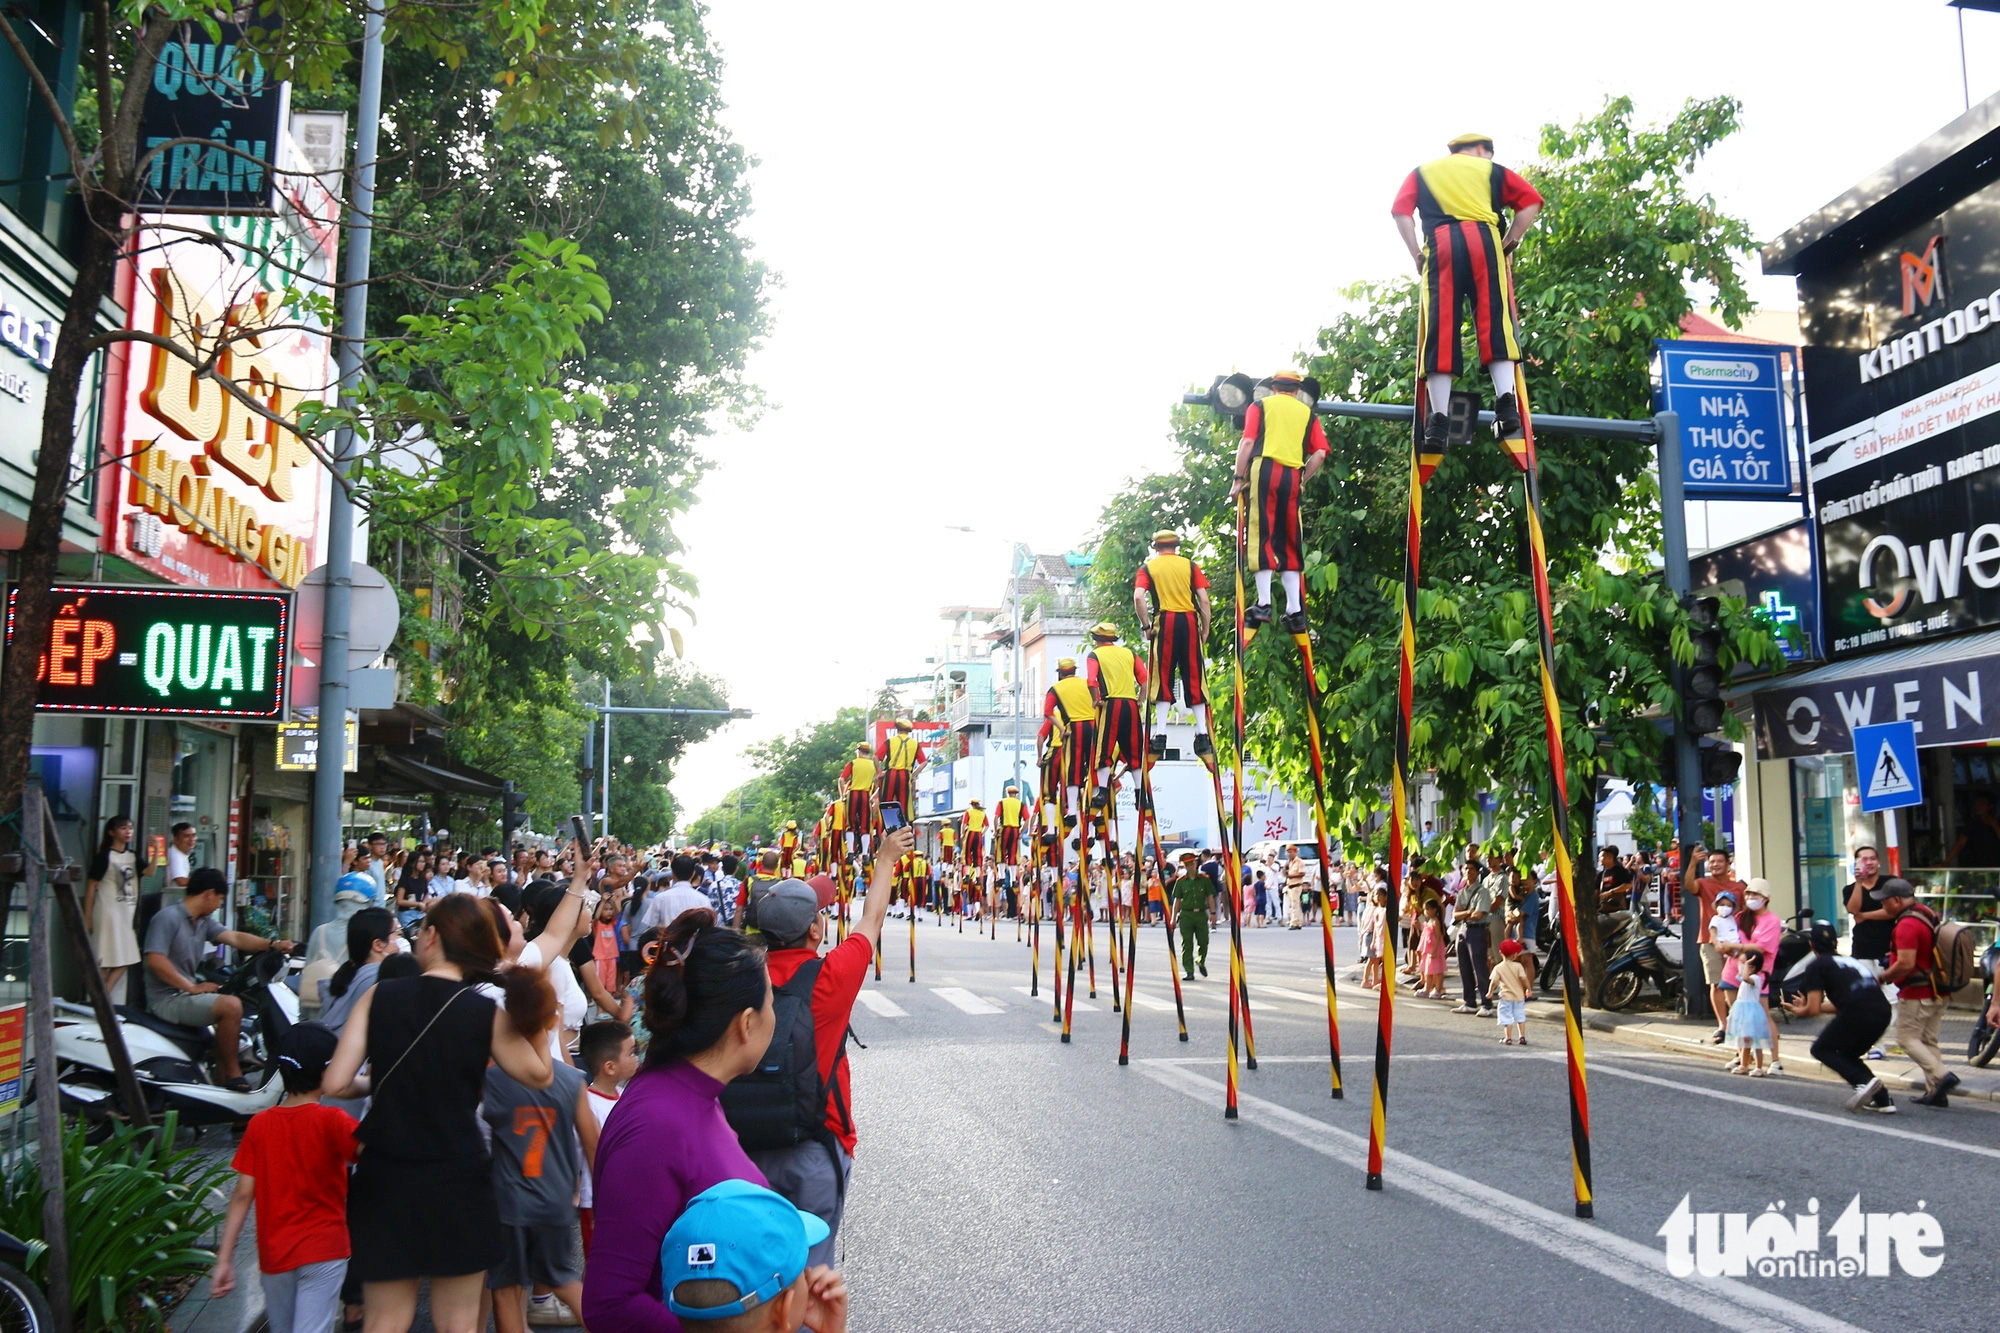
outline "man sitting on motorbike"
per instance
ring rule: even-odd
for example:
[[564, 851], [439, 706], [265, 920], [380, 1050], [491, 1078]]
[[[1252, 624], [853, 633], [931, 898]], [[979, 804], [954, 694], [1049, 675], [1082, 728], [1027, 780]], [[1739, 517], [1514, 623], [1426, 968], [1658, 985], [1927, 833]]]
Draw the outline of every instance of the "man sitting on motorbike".
[[144, 950], [147, 1009], [160, 1019], [190, 1027], [214, 1026], [218, 1082], [232, 1091], [249, 1091], [249, 1082], [241, 1076], [237, 1053], [244, 1009], [239, 997], [219, 994], [219, 985], [194, 979], [211, 945], [218, 943], [251, 953], [274, 948], [289, 954], [294, 944], [288, 940], [270, 940], [245, 932], [226, 929], [213, 916], [224, 900], [228, 886], [220, 869], [204, 866], [191, 872], [184, 900], [159, 910], [148, 926]]

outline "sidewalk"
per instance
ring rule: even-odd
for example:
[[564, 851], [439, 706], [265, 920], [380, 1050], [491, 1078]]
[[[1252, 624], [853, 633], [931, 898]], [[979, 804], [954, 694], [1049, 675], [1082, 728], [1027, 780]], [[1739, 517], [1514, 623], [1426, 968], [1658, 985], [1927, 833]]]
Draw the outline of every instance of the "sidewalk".
[[[208, 1277], [201, 1278], [183, 1301], [170, 1312], [169, 1321], [173, 1333], [246, 1333], [263, 1327], [264, 1301], [260, 1283], [255, 1234], [255, 1214], [253, 1210], [236, 1247], [234, 1260], [237, 1277], [235, 1289], [226, 1297], [210, 1298]], [[219, 1241], [223, 1213], [219, 1210], [215, 1219], [213, 1240]]]
[[[1658, 1012], [1629, 1013], [1584, 1009], [1582, 1022], [1588, 1034], [1712, 1060], [1719, 1068], [1735, 1058], [1733, 1047], [1708, 1043], [1714, 1024]], [[1976, 1070], [1963, 1060], [1967, 1023], [1948, 1024], [1943, 1046], [1946, 1066], [1962, 1080], [1950, 1093], [1952, 1098], [2000, 1103], [2000, 1065]], [[1837, 1077], [1806, 1053], [1825, 1019], [1795, 1019], [1777, 1026], [1786, 1077], [1803, 1077], [1835, 1082]], [[1895, 1092], [1923, 1090], [1923, 1076], [1915, 1064], [1896, 1052], [1893, 1029], [1883, 1035], [1884, 1049], [1892, 1052], [1888, 1059], [1869, 1061], [1870, 1066]], [[1560, 992], [1548, 992], [1528, 1005], [1529, 1020], [1560, 1024], [1564, 1018]], [[1447, 991], [1453, 998], [1444, 1001], [1420, 999], [1406, 988], [1398, 994], [1398, 1005], [1416, 1004], [1449, 1012], [1459, 993], [1455, 973], [1447, 973]], [[1341, 985], [1358, 988], [1363, 969], [1355, 967], [1339, 971]]]

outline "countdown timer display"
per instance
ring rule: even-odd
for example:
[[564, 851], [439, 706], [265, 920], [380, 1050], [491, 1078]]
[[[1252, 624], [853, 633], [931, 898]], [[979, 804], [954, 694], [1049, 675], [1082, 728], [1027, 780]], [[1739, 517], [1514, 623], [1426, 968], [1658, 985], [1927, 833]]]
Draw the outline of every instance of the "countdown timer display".
[[[61, 585], [50, 589], [51, 617], [46, 641], [38, 646], [38, 711], [81, 714], [179, 716], [241, 721], [281, 721], [286, 707], [292, 597], [283, 593], [101, 585]], [[5, 632], [8, 651], [15, 651], [19, 588], [9, 589]]]

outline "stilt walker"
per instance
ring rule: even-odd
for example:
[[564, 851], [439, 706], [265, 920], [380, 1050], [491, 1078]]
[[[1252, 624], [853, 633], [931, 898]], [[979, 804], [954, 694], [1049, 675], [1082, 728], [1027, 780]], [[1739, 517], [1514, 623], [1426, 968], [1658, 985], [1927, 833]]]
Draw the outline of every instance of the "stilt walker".
[[1229, 829], [1225, 833], [1225, 872], [1228, 882], [1223, 896], [1228, 905], [1231, 942], [1231, 986], [1241, 1015], [1246, 1069], [1257, 1070], [1253, 1024], [1247, 988], [1247, 976], [1242, 949], [1240, 914], [1242, 885], [1244, 766], [1246, 741], [1244, 656], [1256, 627], [1248, 625], [1244, 602], [1243, 574], [1248, 536], [1246, 527], [1247, 501], [1239, 490], [1236, 592], [1237, 617], [1233, 687], [1234, 719], [1233, 807]]
[[[1396, 782], [1392, 794], [1392, 907], [1400, 886], [1400, 833], [1408, 755], [1422, 484], [1445, 450], [1452, 377], [1458, 365], [1461, 306], [1471, 304], [1480, 359], [1490, 372], [1495, 392], [1495, 432], [1507, 456], [1523, 474], [1524, 511], [1539, 620], [1539, 669], [1545, 733], [1554, 794], [1552, 858], [1557, 872], [1557, 905], [1564, 938], [1564, 997], [1575, 1215], [1588, 1218], [1594, 1214], [1586, 1072], [1581, 1033], [1581, 1003], [1565, 753], [1554, 676], [1553, 621], [1532, 423], [1520, 361], [1518, 317], [1508, 260], [1541, 211], [1542, 198], [1524, 179], [1494, 162], [1491, 137], [1474, 133], [1451, 140], [1449, 155], [1412, 171], [1392, 206], [1397, 225], [1425, 281], [1419, 328], [1422, 427], [1413, 463], [1406, 575]], [[1387, 1072], [1387, 1050], [1378, 1050], [1376, 1126], [1372, 1126], [1368, 1184], [1380, 1189], [1380, 1128]], [[1503, 238], [1499, 227], [1504, 208], [1515, 214]], [[1418, 220], [1426, 230], [1423, 244], [1418, 241]]]
[[1344, 1099], [1335, 973], [1336, 967], [1331, 920], [1336, 895], [1331, 878], [1320, 717], [1320, 697], [1309, 632], [1299, 632], [1292, 635], [1299, 652], [1306, 689], [1306, 704], [1315, 798], [1315, 829], [1320, 870], [1324, 976], [1327, 1006], [1332, 1100]]

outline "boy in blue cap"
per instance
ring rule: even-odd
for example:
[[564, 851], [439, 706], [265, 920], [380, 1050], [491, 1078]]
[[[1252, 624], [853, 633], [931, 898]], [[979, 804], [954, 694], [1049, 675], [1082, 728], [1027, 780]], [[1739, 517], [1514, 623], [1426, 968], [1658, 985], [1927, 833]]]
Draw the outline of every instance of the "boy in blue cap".
[[668, 1309], [684, 1323], [696, 1323], [713, 1333], [793, 1333], [805, 1327], [816, 1333], [846, 1333], [848, 1298], [840, 1273], [824, 1265], [807, 1270], [808, 1251], [830, 1234], [827, 1224], [814, 1214], [801, 1211], [777, 1193], [743, 1180], [726, 1180], [695, 1196], [662, 1241], [662, 1289]]

